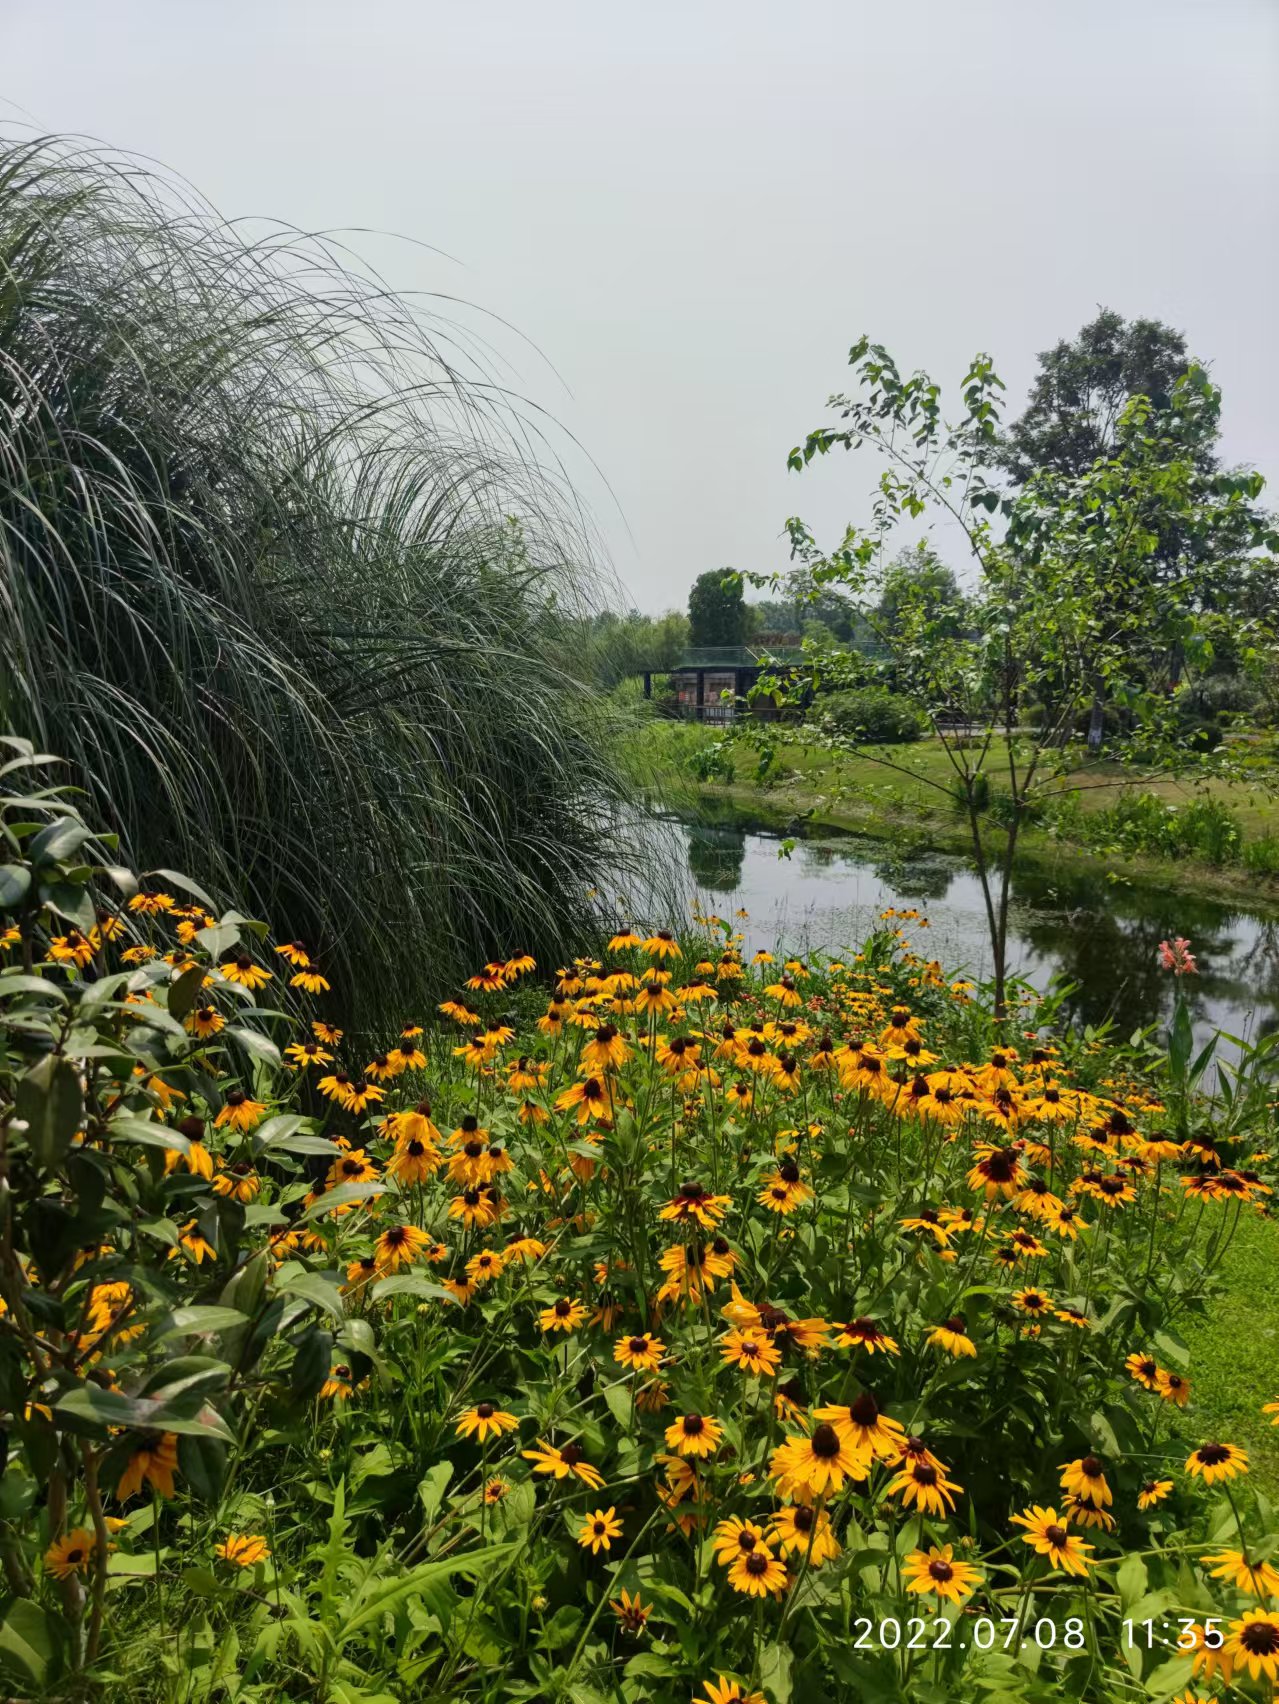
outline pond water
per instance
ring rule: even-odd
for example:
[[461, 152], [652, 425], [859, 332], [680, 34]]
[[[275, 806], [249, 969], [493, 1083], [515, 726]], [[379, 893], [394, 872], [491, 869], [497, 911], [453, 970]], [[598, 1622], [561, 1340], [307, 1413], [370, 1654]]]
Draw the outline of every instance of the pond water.
[[[1253, 1041], [1279, 1027], [1279, 921], [1229, 904], [1188, 898], [1088, 875], [1027, 871], [1015, 875], [1010, 926], [1009, 971], [1044, 991], [1056, 977], [1077, 986], [1065, 1006], [1076, 1022], [1098, 1024], [1112, 1018], [1125, 1036], [1168, 1015], [1173, 979], [1158, 966], [1158, 942], [1181, 934], [1191, 939], [1200, 975], [1185, 980], [1199, 1036], [1216, 1029]], [[838, 952], [860, 944], [887, 906], [914, 907], [928, 917], [929, 928], [915, 935], [916, 947], [951, 971], [981, 981], [990, 975], [991, 958], [980, 886], [974, 871], [956, 856], [934, 852], [904, 855], [885, 843], [861, 837], [819, 835], [799, 841], [789, 857], [779, 857], [782, 836], [738, 823], [694, 822], [662, 816], [663, 855], [687, 866], [670, 873], [693, 885], [705, 906], [730, 919], [739, 906], [750, 913], [742, 927], [749, 947], [782, 942], [799, 953], [814, 947]]]

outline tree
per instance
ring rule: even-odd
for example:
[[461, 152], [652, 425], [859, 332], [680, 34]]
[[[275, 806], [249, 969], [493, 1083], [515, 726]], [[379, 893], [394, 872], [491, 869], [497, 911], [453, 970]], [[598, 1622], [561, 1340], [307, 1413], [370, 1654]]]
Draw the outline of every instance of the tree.
[[[1133, 396], [1146, 396], [1157, 411], [1168, 409], [1177, 380], [1195, 363], [1189, 355], [1183, 334], [1155, 319], [1138, 319], [1128, 322], [1111, 309], [1103, 309], [1070, 341], [1063, 340], [1038, 356], [1039, 368], [1026, 409], [999, 440], [995, 460], [1021, 485], [1039, 468], [1080, 476], [1097, 460], [1114, 455], [1122, 413]], [[1204, 435], [1193, 449], [1195, 463], [1207, 472], [1215, 463], [1216, 421], [1201, 420]]]
[[913, 547], [903, 550], [890, 562], [884, 573], [876, 610], [878, 624], [890, 631], [901, 631], [917, 613], [932, 623], [940, 624], [950, 638], [956, 636], [965, 621], [965, 602], [954, 573], [925, 541], [921, 541]]
[[742, 645], [745, 641], [747, 618], [741, 582], [722, 569], [705, 572], [695, 581], [689, 595], [689, 643], [695, 647], [733, 647]]
[[[1185, 671], [1154, 673], [1150, 658], [1179, 656], [1190, 670], [1211, 657], [1214, 635], [1228, 630], [1257, 658], [1274, 639], [1269, 617], [1248, 616], [1245, 598], [1220, 599], [1220, 586], [1247, 587], [1273, 567], [1256, 553], [1279, 549], [1279, 538], [1255, 503], [1263, 484], [1260, 474], [1205, 471], [1194, 451], [1219, 411], [1220, 396], [1199, 367], [1178, 379], [1163, 410], [1141, 395], [1128, 400], [1115, 424], [1113, 452], [1083, 469], [1040, 468], [1008, 496], [990, 478], [999, 461], [999, 393], [1003, 387], [986, 355], [976, 357], [963, 381], [959, 423], [944, 423], [939, 388], [922, 372], [903, 379], [889, 353], [863, 338], [849, 354], [865, 395], [832, 399], [844, 424], [815, 429], [788, 459], [796, 471], [836, 448], [876, 450], [886, 464], [876, 486], [871, 527], [849, 529], [833, 550], [823, 552], [802, 519], [788, 521], [792, 550], [818, 585], [837, 586], [856, 601], [890, 655], [899, 686], [917, 703], [950, 767], [943, 781], [899, 748], [875, 747], [853, 733], [826, 737], [949, 797], [967, 821], [989, 929], [996, 1017], [1007, 1016], [1007, 925], [1012, 871], [1019, 838], [1028, 820], [1065, 792], [1117, 784], [1116, 767], [1082, 750], [1075, 731], [1081, 712], [1100, 695], [1124, 708], [1133, 736], [1122, 750], [1117, 779], [1228, 772], [1226, 754], [1198, 750], [1178, 720]], [[893, 531], [933, 509], [962, 529], [974, 559], [978, 582], [963, 629], [949, 631], [922, 599], [905, 605], [896, 631], [881, 623], [874, 603]], [[864, 658], [829, 648], [809, 651], [804, 668], [759, 680], [754, 692], [796, 708], [814, 691], [865, 678]], [[784, 722], [767, 727], [742, 717], [726, 737], [757, 741], [771, 761], [773, 744], [794, 737]], [[1185, 543], [1165, 580], [1152, 577], [1148, 561], [1172, 529]], [[1020, 711], [1035, 704], [1040, 719], [1027, 730]]]

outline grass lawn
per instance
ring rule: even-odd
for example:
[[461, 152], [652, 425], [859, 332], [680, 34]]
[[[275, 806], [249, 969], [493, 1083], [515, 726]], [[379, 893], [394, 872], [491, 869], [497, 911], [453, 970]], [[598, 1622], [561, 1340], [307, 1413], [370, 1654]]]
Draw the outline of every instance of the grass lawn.
[[1260, 1412], [1262, 1403], [1279, 1398], [1279, 1239], [1279, 1221], [1245, 1214], [1229, 1247], [1221, 1275], [1226, 1288], [1203, 1317], [1182, 1330], [1191, 1350], [1192, 1406], [1182, 1425], [1198, 1442], [1209, 1438], [1237, 1443], [1248, 1450], [1259, 1488], [1272, 1498], [1279, 1498], [1279, 1433]]

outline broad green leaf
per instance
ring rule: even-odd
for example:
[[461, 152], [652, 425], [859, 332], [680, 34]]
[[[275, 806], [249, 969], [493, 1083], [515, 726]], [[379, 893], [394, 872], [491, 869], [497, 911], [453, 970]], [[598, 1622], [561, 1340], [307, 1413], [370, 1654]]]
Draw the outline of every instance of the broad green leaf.
[[18, 864], [6, 864], [0, 867], [0, 911], [13, 911], [19, 908], [26, 899], [31, 885], [30, 871], [26, 866]]
[[38, 1162], [50, 1171], [61, 1165], [82, 1122], [84, 1111], [79, 1072], [69, 1061], [50, 1053], [19, 1079], [15, 1097], [17, 1117], [27, 1123], [29, 1141]]
[[247, 1316], [234, 1307], [208, 1305], [191, 1305], [177, 1308], [157, 1323], [152, 1332], [153, 1341], [175, 1335], [202, 1335], [234, 1328], [249, 1323]]
[[130, 1115], [114, 1118], [108, 1127], [108, 1134], [111, 1138], [168, 1149], [174, 1149], [183, 1154], [189, 1153], [190, 1141], [179, 1132], [159, 1122]]
[[374, 1300], [382, 1300], [395, 1295], [414, 1295], [425, 1299], [442, 1300], [457, 1305], [457, 1299], [445, 1287], [413, 1274], [396, 1274], [379, 1280], [373, 1287], [372, 1293]]

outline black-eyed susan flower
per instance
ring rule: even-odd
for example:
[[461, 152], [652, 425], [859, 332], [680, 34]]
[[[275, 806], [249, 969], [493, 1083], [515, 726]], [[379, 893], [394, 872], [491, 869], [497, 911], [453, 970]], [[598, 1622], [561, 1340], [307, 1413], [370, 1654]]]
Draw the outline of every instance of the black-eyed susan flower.
[[215, 1554], [219, 1559], [241, 1568], [250, 1568], [268, 1559], [272, 1553], [264, 1536], [256, 1535], [229, 1533], [225, 1539], [215, 1546]]
[[1189, 1400], [1191, 1384], [1183, 1375], [1161, 1368], [1156, 1379], [1155, 1391], [1162, 1399], [1171, 1403], [1178, 1407], [1184, 1408]]
[[888, 1483], [889, 1494], [900, 1498], [904, 1505], [941, 1519], [954, 1508], [955, 1496], [963, 1487], [949, 1480], [942, 1468], [928, 1461], [909, 1459]]
[[539, 1440], [535, 1448], [521, 1451], [522, 1456], [532, 1462], [534, 1473], [552, 1476], [558, 1480], [574, 1476], [592, 1489], [601, 1489], [604, 1483], [603, 1474], [585, 1460], [584, 1453], [578, 1444], [571, 1442], [559, 1447], [550, 1445]]
[[863, 1348], [872, 1355], [878, 1352], [896, 1356], [900, 1353], [898, 1342], [889, 1335], [872, 1318], [860, 1316], [850, 1321], [833, 1326], [835, 1346], [841, 1348]]
[[788, 1583], [788, 1575], [784, 1564], [767, 1545], [761, 1543], [748, 1553], [739, 1555], [728, 1570], [728, 1582], [732, 1588], [742, 1594], [763, 1597], [783, 1593]]
[[722, 1439], [722, 1426], [715, 1418], [691, 1411], [681, 1415], [665, 1429], [665, 1440], [668, 1448], [683, 1456], [707, 1457], [714, 1453]]
[[297, 1067], [320, 1066], [331, 1063], [334, 1056], [320, 1045], [319, 1041], [311, 1040], [298, 1043], [291, 1043], [283, 1049], [283, 1056], [292, 1065]]
[[389, 1226], [378, 1238], [375, 1245], [375, 1254], [382, 1272], [389, 1274], [395, 1272], [402, 1266], [410, 1265], [423, 1256], [431, 1241], [427, 1233], [415, 1226], [401, 1223]]
[[519, 1423], [517, 1417], [486, 1400], [474, 1405], [462, 1414], [455, 1428], [456, 1434], [465, 1437], [474, 1437], [482, 1445], [489, 1436], [500, 1437], [503, 1432], [515, 1430]]
[[732, 1197], [727, 1195], [712, 1195], [701, 1183], [688, 1178], [681, 1184], [678, 1195], [661, 1209], [658, 1216], [661, 1220], [683, 1223], [695, 1223], [707, 1229], [714, 1230], [732, 1205]]
[[890, 1462], [900, 1453], [905, 1436], [902, 1426], [883, 1411], [878, 1401], [870, 1391], [862, 1391], [850, 1405], [831, 1405], [813, 1410], [815, 1419], [832, 1425], [851, 1449], [867, 1461], [873, 1457]]
[[1232, 1620], [1223, 1654], [1229, 1658], [1235, 1670], [1245, 1669], [1253, 1680], [1265, 1678], [1273, 1683], [1279, 1676], [1279, 1615], [1267, 1610], [1255, 1609], [1246, 1611], [1240, 1620]]
[[495, 1223], [500, 1215], [500, 1205], [485, 1189], [473, 1188], [464, 1191], [450, 1200], [448, 1211], [449, 1218], [459, 1219], [466, 1229], [486, 1228]]
[[720, 1347], [723, 1361], [757, 1377], [773, 1377], [781, 1359], [781, 1352], [762, 1328], [732, 1329], [721, 1341]]
[[310, 965], [311, 959], [308, 950], [301, 941], [295, 940], [277, 945], [274, 950], [280, 956], [284, 957], [287, 963], [296, 967], [304, 968]]
[[704, 1693], [703, 1698], [694, 1700], [694, 1704], [768, 1704], [765, 1695], [761, 1692], [749, 1690], [738, 1681], [721, 1674], [715, 1682], [707, 1681], [703, 1683]]
[[1031, 1317], [1043, 1317], [1052, 1311], [1052, 1303], [1047, 1294], [1040, 1289], [1030, 1286], [1014, 1292], [1011, 1298], [1012, 1304], [1019, 1312]]
[[174, 1478], [178, 1465], [177, 1452], [178, 1442], [176, 1434], [169, 1432], [153, 1432], [140, 1435], [135, 1442], [124, 1471], [116, 1487], [116, 1499], [123, 1502], [140, 1491], [148, 1483], [161, 1498], [171, 1498], [175, 1495]]
[[802, 1181], [799, 1168], [793, 1161], [783, 1161], [773, 1173], [767, 1175], [761, 1180], [762, 1186], [757, 1198], [760, 1204], [769, 1210], [784, 1216], [789, 1214], [813, 1198], [813, 1190]]
[[666, 1344], [650, 1332], [620, 1337], [614, 1345], [614, 1361], [633, 1372], [656, 1372], [666, 1351]]
[[188, 1015], [185, 1021], [185, 1028], [199, 1039], [207, 1039], [225, 1028], [225, 1018], [213, 1005], [203, 1004], [194, 1008]]
[[220, 1196], [246, 1204], [256, 1199], [261, 1190], [261, 1179], [248, 1162], [241, 1160], [216, 1172], [211, 1181], [213, 1191]]
[[1213, 1577], [1226, 1581], [1248, 1595], [1259, 1597], [1271, 1597], [1279, 1595], [1279, 1571], [1267, 1561], [1250, 1559], [1241, 1551], [1229, 1549], [1201, 1557], [1200, 1561]]
[[982, 1579], [981, 1571], [973, 1565], [955, 1560], [953, 1545], [932, 1546], [926, 1551], [913, 1551], [902, 1562], [902, 1579], [905, 1589], [910, 1593], [933, 1596], [959, 1604], [973, 1592]]
[[1166, 1479], [1151, 1479], [1142, 1483], [1137, 1496], [1137, 1508], [1143, 1512], [1157, 1505], [1165, 1499], [1174, 1488], [1174, 1480]]
[[376, 1255], [369, 1253], [355, 1258], [348, 1262], [345, 1271], [345, 1290], [349, 1292], [358, 1291], [383, 1274]]
[[712, 1537], [714, 1560], [722, 1566], [729, 1567], [742, 1555], [749, 1554], [766, 1540], [764, 1528], [756, 1522], [735, 1516], [719, 1521], [713, 1530]]
[[1185, 1463], [1185, 1471], [1193, 1477], [1202, 1477], [1206, 1485], [1211, 1485], [1219, 1481], [1227, 1481], [1249, 1471], [1249, 1460], [1246, 1452], [1237, 1446], [1215, 1442], [1206, 1442], [1191, 1452]]
[[620, 1631], [632, 1638], [638, 1637], [645, 1629], [652, 1612], [652, 1606], [644, 1604], [640, 1593], [631, 1594], [624, 1588], [616, 1600], [610, 1600], [609, 1606], [617, 1619]]
[[562, 1091], [556, 1098], [555, 1105], [558, 1111], [576, 1110], [576, 1119], [579, 1124], [586, 1124], [592, 1120], [605, 1121], [611, 1116], [611, 1099], [603, 1081], [598, 1077], [592, 1075]]
[[253, 990], [263, 988], [273, 975], [268, 969], [255, 963], [247, 954], [241, 953], [222, 962], [219, 966], [219, 973], [225, 981]]
[[1021, 1161], [1021, 1150], [1016, 1146], [1004, 1146], [981, 1142], [974, 1146], [974, 1164], [968, 1174], [968, 1185], [972, 1190], [983, 1192], [987, 1201], [1015, 1196], [1022, 1188], [1025, 1176]]
[[471, 1282], [478, 1285], [490, 1282], [499, 1276], [504, 1269], [504, 1258], [502, 1253], [496, 1250], [486, 1249], [479, 1251], [466, 1262], [466, 1273]]
[[412, 1138], [397, 1149], [387, 1164], [387, 1173], [403, 1186], [419, 1185], [428, 1181], [441, 1163], [439, 1153], [427, 1144], [416, 1138]]
[[1113, 1496], [1105, 1475], [1103, 1464], [1098, 1457], [1091, 1454], [1072, 1461], [1062, 1467], [1059, 1482], [1063, 1490], [1069, 1493], [1079, 1501], [1089, 1503], [1099, 1509], [1113, 1504]]
[[681, 950], [674, 936], [670, 931], [663, 929], [652, 933], [642, 944], [642, 949], [651, 959], [662, 960], [681, 957]]
[[353, 1371], [349, 1363], [339, 1362], [333, 1364], [318, 1393], [319, 1400], [343, 1402], [350, 1400], [354, 1393], [355, 1385]]
[[1055, 1508], [1034, 1505], [1023, 1513], [1011, 1517], [1012, 1524], [1025, 1528], [1022, 1538], [1037, 1553], [1048, 1557], [1051, 1567], [1072, 1575], [1084, 1576], [1091, 1564], [1090, 1555], [1093, 1547], [1068, 1531], [1064, 1516], [1059, 1516]]
[[54, 1541], [47, 1548], [44, 1557], [44, 1565], [47, 1572], [57, 1580], [66, 1580], [88, 1571], [96, 1552], [96, 1541], [93, 1533], [84, 1528], [75, 1528]]
[[261, 1121], [266, 1111], [266, 1104], [253, 1099], [241, 1088], [232, 1088], [226, 1091], [223, 1104], [214, 1120], [215, 1128], [230, 1128], [242, 1133], [250, 1131]]
[[330, 1168], [326, 1180], [327, 1186], [332, 1188], [347, 1184], [359, 1183], [376, 1180], [378, 1173], [377, 1163], [363, 1149], [345, 1149], [339, 1153]]
[[582, 1047], [581, 1064], [593, 1073], [620, 1070], [630, 1057], [630, 1048], [616, 1025], [607, 1021], [598, 1026], [593, 1034]]
[[785, 1555], [807, 1558], [808, 1566], [816, 1568], [842, 1553], [828, 1514], [804, 1503], [778, 1509], [772, 1517], [768, 1538]]
[[566, 1333], [577, 1330], [587, 1319], [587, 1311], [583, 1303], [574, 1299], [561, 1297], [553, 1304], [540, 1311], [539, 1322], [543, 1331], [549, 1333], [558, 1331]]
[[975, 1358], [977, 1353], [976, 1347], [967, 1331], [967, 1321], [963, 1314], [955, 1314], [931, 1331], [926, 1340], [928, 1346], [941, 1349], [957, 1358]]
[[858, 1450], [826, 1420], [815, 1425], [811, 1435], [791, 1438], [774, 1450], [769, 1465], [769, 1476], [777, 1481], [782, 1495], [789, 1496], [805, 1493], [820, 1496], [840, 1492], [848, 1479], [861, 1480], [866, 1478], [869, 1456]]
[[1159, 1375], [1161, 1370], [1157, 1361], [1151, 1355], [1138, 1352], [1133, 1352], [1125, 1359], [1125, 1368], [1133, 1378], [1146, 1389], [1153, 1392], [1157, 1390]]

